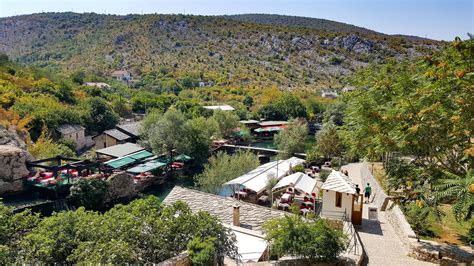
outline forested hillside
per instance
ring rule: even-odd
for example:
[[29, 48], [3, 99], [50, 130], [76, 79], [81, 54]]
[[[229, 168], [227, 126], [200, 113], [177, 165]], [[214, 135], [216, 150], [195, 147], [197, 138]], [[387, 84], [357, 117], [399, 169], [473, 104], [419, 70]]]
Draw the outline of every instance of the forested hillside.
[[[49, 67], [70, 73], [81, 71], [106, 77], [111, 70], [122, 69], [131, 70], [134, 75], [143, 77], [146, 86], [159, 86], [190, 76], [219, 85], [230, 85], [260, 87], [275, 85], [281, 88], [323, 88], [340, 86], [344, 76], [370, 63], [383, 62], [391, 58], [400, 59], [424, 54], [428, 50], [439, 47], [439, 43], [428, 40], [414, 40], [410, 38], [389, 36], [337, 22], [325, 21], [319, 26], [304, 28], [267, 25], [237, 21], [236, 18], [174, 15], [130, 15], [126, 16], [66, 13], [42, 13], [0, 19], [0, 52], [4, 52], [13, 60], [42, 67]], [[296, 22], [304, 26], [315, 24], [314, 19], [298, 18]], [[159, 75], [166, 71], [166, 78]], [[263, 21], [268, 17], [261, 15]]]

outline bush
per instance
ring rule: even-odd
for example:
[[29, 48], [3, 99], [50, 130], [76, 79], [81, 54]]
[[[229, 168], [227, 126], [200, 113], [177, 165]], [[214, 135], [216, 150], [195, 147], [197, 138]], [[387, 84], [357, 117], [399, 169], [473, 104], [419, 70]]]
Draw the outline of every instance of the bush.
[[106, 181], [97, 179], [88, 180], [82, 179], [77, 183], [72, 186], [70, 191], [70, 199], [73, 204], [77, 206], [82, 206], [90, 210], [101, 210], [104, 205], [107, 192], [108, 185]]
[[327, 262], [332, 262], [336, 261], [338, 256], [345, 248], [345, 237], [341, 229], [330, 224], [324, 219], [312, 219], [308, 217], [304, 219], [299, 215], [286, 215], [285, 217], [273, 219], [264, 224], [264, 229], [267, 241], [272, 242], [272, 247], [271, 251], [274, 255], [281, 256], [289, 255], [299, 257], [307, 260], [308, 265], [318, 261]]
[[212, 237], [207, 237], [205, 240], [200, 237], [196, 237], [189, 242], [187, 246], [187, 250], [192, 261], [193, 265], [213, 265], [215, 261], [216, 252], [215, 245], [216, 238]]
[[299, 172], [304, 173], [305, 171], [305, 169], [303, 165], [298, 165], [294, 167], [293, 168], [293, 172]]
[[324, 182], [327, 180], [327, 179], [330, 173], [330, 171], [326, 170], [321, 170], [321, 172], [319, 173], [319, 177], [323, 183]]
[[403, 206], [403, 210], [407, 218], [407, 220], [417, 235], [423, 236], [432, 237], [436, 236], [435, 232], [431, 228], [428, 219], [430, 212], [429, 208], [422, 206], [418, 206], [422, 204], [410, 203]]

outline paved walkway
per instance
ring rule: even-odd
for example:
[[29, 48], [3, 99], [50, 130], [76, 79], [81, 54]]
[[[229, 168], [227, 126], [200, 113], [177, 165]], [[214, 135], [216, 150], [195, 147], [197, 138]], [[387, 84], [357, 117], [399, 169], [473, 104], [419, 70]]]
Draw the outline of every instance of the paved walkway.
[[[359, 233], [360, 239], [364, 247], [367, 257], [367, 265], [382, 265], [386, 266], [393, 265], [434, 265], [431, 263], [420, 261], [408, 256], [408, 250], [403, 244], [391, 225], [388, 222], [385, 217], [385, 212], [378, 212], [378, 221], [368, 221], [368, 208], [369, 204], [364, 205], [362, 226], [357, 229]], [[353, 163], [342, 167], [342, 169], [347, 170], [354, 183], [358, 184], [362, 192], [365, 186], [361, 183], [362, 175], [371, 175], [367, 164], [363, 163]]]

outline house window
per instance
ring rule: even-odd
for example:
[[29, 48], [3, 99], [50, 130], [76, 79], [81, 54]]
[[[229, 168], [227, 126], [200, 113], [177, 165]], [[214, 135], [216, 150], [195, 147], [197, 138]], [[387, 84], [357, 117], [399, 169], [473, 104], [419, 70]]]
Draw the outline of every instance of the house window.
[[335, 206], [340, 208], [342, 205], [342, 193], [338, 192], [336, 192], [336, 195]]

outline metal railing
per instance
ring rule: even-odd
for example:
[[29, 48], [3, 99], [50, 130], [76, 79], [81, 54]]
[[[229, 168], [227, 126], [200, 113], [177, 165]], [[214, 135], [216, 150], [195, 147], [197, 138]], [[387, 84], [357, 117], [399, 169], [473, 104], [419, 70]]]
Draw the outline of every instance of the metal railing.
[[347, 213], [345, 211], [342, 218], [342, 220], [345, 225], [346, 229], [344, 233], [344, 234], [349, 236], [349, 241], [347, 242], [348, 244], [346, 251], [348, 253], [354, 252], [354, 255], [361, 255], [359, 252], [359, 238], [354, 226], [353, 225], [349, 218]]

